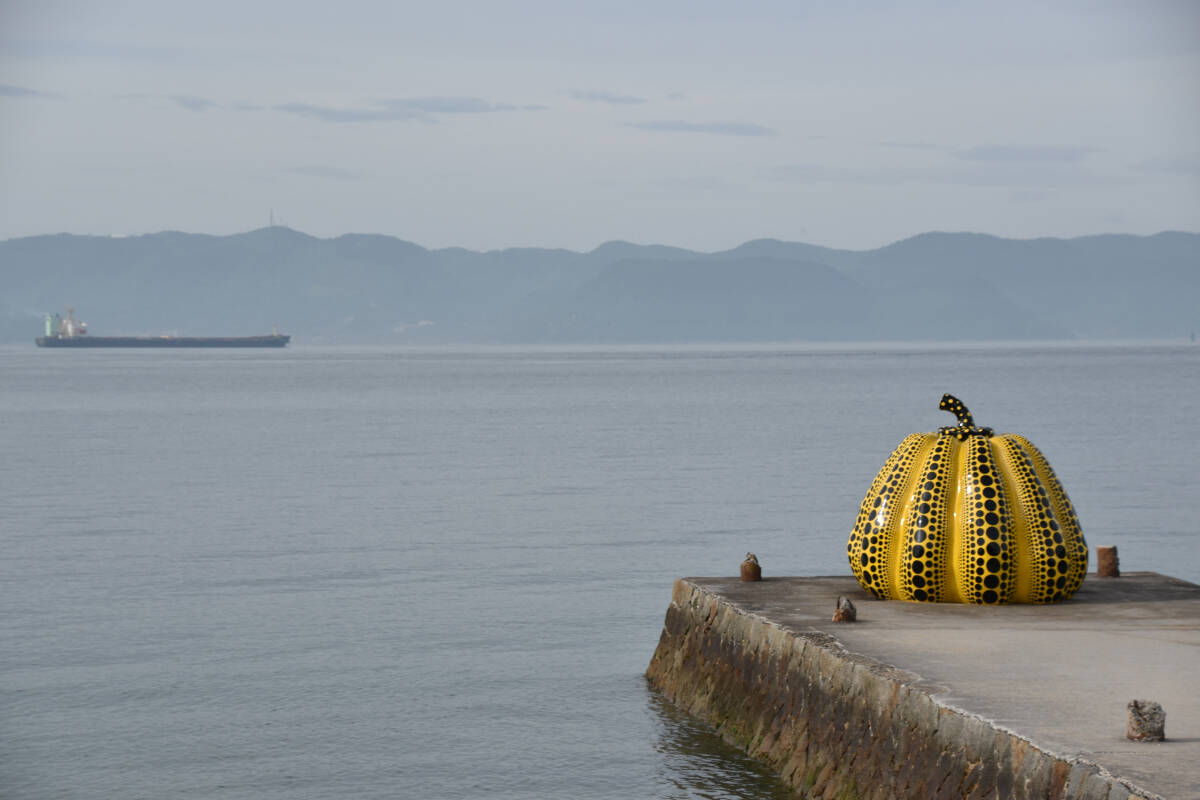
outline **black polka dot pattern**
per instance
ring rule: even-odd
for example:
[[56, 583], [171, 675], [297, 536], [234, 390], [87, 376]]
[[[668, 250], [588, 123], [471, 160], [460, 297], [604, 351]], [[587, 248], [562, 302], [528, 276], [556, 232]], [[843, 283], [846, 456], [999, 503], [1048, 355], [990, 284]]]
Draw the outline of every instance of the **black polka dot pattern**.
[[1038, 449], [1024, 437], [1009, 434], [1012, 438], [1019, 442], [1030, 457], [1038, 474], [1049, 491], [1056, 519], [1063, 522], [1063, 532], [1064, 546], [1073, 551], [1070, 572], [1063, 590], [1067, 596], [1073, 594], [1082, 582], [1087, 572], [1089, 552], [1087, 542], [1080, 528], [1076, 513], [1070, 500], [1049, 463]]
[[1071, 596], [1083, 581], [1088, 565], [1088, 549], [1071, 502], [1048, 462], [1037, 448], [1024, 437], [1008, 433], [1003, 438], [1021, 451], [1021, 473], [1029, 483], [1030, 506], [1025, 513], [1032, 529], [1031, 544], [1035, 550], [1030, 559], [1042, 565], [1042, 581], [1035, 581], [1035, 598], [1030, 602], [1054, 602]]
[[847, 547], [851, 568], [862, 587], [879, 598], [920, 601], [994, 604], [1014, 602], [1049, 603], [1069, 598], [1084, 580], [1089, 552], [1072, 505], [1045, 457], [1024, 437], [1012, 434], [995, 435], [990, 429], [976, 427], [962, 406], [959, 426], [906, 437], [880, 470], [865, 497]]
[[848, 554], [852, 570], [864, 589], [883, 599], [889, 598], [889, 588], [894, 582], [890, 575], [891, 566], [894, 562], [892, 551], [899, 527], [898, 496], [907, 485], [920, 451], [928, 447], [930, 434], [912, 434], [904, 439], [881, 468], [861, 506], [857, 521], [848, 543]]
[[942, 602], [945, 598], [949, 527], [948, 507], [946, 497], [949, 487], [951, 449], [959, 443], [952, 437], [938, 437], [917, 473], [917, 482], [911, 494], [903, 525], [903, 541], [899, 562], [899, 591], [901, 599], [921, 601]]
[[967, 440], [965, 458], [960, 475], [962, 493], [957, 516], [960, 525], [958, 555], [954, 566], [963, 601], [969, 603], [996, 604], [1011, 601], [1013, 588], [1012, 571], [1013, 564], [1010, 510], [1005, 490], [990, 445], [990, 438], [973, 436]]
[[962, 402], [957, 398], [948, 393], [944, 394], [939, 404], [939, 409], [953, 413], [958, 421], [959, 426], [969, 428], [974, 426], [973, 417]]

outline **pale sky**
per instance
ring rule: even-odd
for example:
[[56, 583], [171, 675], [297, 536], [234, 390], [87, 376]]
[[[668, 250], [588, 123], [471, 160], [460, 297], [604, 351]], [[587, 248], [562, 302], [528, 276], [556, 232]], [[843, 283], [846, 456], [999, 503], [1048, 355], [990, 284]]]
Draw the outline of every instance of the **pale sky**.
[[1200, 3], [1187, 0], [1108, 2], [847, 2], [671, 0], [375, 1], [0, 0], [0, 239], [55, 232], [125, 235], [171, 230], [224, 235], [263, 227], [272, 219], [318, 237], [380, 232], [433, 248], [563, 247], [585, 251], [613, 238], [714, 251], [762, 236], [858, 250], [875, 247], [925, 231], [972, 231], [1019, 238], [1200, 229]]

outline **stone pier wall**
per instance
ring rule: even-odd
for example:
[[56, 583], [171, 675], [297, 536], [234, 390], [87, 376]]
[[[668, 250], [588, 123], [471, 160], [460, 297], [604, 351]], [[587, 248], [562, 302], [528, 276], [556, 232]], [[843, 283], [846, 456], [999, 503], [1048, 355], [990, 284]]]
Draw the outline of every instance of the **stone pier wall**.
[[727, 602], [684, 579], [676, 583], [662, 635], [646, 675], [652, 684], [682, 709], [713, 724], [726, 740], [768, 763], [806, 797], [875, 800], [954, 798], [1071, 798], [1075, 800], [1123, 800], [1130, 797], [1155, 797], [1134, 792], [1092, 763], [1067, 761], [989, 722], [938, 702], [927, 690], [913, 686], [915, 676], [845, 651], [833, 637], [817, 632], [794, 632]]

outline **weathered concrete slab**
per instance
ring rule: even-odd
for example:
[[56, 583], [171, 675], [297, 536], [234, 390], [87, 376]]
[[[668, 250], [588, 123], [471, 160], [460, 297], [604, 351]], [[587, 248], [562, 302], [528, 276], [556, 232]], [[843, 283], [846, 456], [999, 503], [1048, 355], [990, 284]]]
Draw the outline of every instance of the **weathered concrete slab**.
[[[689, 578], [684, 581], [739, 612], [806, 639], [832, 637], [860, 663], [872, 663], [909, 673], [905, 684], [930, 694], [938, 703], [981, 718], [1068, 762], [1092, 762], [1130, 786], [1168, 798], [1200, 798], [1200, 586], [1153, 573], [1126, 573], [1119, 578], [1103, 579], [1090, 574], [1072, 600], [1049, 606], [1016, 605], [995, 607], [879, 601], [862, 591], [852, 577], [768, 578], [753, 584], [733, 578]], [[1160, 702], [1166, 713], [1166, 742], [1139, 743], [1126, 740], [1126, 703], [1133, 698]], [[831, 622], [837, 596], [847, 595], [859, 609], [857, 623]]]

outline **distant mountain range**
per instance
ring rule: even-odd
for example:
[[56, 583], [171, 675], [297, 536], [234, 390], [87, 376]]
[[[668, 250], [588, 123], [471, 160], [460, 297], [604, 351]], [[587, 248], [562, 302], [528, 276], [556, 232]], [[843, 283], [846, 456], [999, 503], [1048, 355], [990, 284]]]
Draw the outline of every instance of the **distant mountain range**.
[[72, 306], [95, 334], [245, 335], [277, 329], [293, 335], [293, 343], [658, 343], [685, 342], [1185, 338], [1200, 327], [1200, 234], [1168, 232], [1151, 236], [1107, 235], [1068, 239], [1009, 240], [981, 234], [927, 233], [871, 251], [851, 251], [762, 239], [716, 254], [611, 241], [587, 253], [536, 248], [477, 252], [456, 248], [430, 250], [390, 236], [357, 234], [322, 240], [281, 226], [225, 237], [167, 232], [128, 238], [52, 235], [0, 241], [0, 342], [29, 342], [42, 331], [42, 316]]

